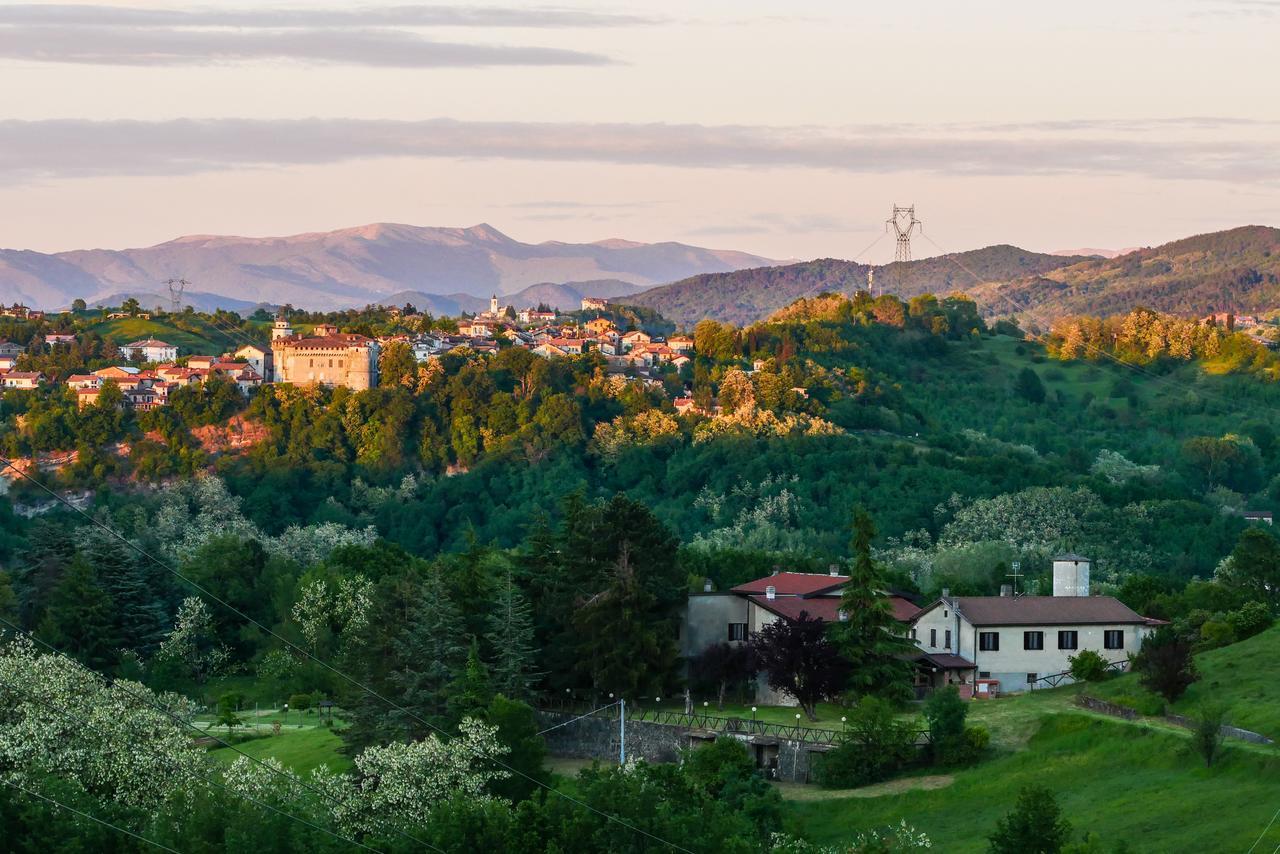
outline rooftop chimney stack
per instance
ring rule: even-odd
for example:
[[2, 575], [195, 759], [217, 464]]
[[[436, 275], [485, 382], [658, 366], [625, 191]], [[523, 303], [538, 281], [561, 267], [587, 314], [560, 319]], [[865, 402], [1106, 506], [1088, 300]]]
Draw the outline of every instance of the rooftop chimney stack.
[[950, 588], [944, 587], [941, 591], [941, 599], [945, 601], [949, 601], [950, 597]]
[[829, 575], [833, 577], [839, 576], [840, 572], [838, 564], [829, 564]]
[[703, 591], [707, 593], [713, 592], [713, 582], [708, 578], [704, 580]]
[[776, 599], [776, 588], [772, 585], [768, 585], [765, 590], [765, 593], [767, 600], [772, 600]]

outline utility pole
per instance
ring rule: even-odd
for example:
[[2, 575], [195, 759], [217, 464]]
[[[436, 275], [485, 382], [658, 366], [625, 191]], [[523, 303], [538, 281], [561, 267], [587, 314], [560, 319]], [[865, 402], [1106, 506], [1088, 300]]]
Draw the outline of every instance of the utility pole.
[[895, 262], [911, 261], [911, 237], [917, 226], [923, 229], [923, 223], [915, 218], [914, 204], [904, 207], [894, 204], [892, 211], [892, 215], [886, 222], [886, 232], [891, 226], [896, 236]]
[[620, 727], [619, 732], [620, 743], [619, 758], [620, 767], [624, 767], [626, 763], [625, 740], [625, 699], [620, 699], [619, 702], [620, 709], [619, 722]]

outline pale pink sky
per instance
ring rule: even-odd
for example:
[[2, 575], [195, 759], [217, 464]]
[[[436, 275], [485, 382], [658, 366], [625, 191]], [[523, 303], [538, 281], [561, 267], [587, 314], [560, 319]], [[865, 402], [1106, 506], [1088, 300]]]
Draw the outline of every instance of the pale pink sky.
[[[1280, 224], [1280, 128], [1272, 90], [1280, 3], [1269, 0], [1086, 0], [1070, 4], [927, 0], [910, 3], [718, 0], [544, 6], [512, 0], [501, 5], [313, 2], [197, 5], [121, 2], [4, 4], [0, 14], [0, 246], [43, 250], [148, 245], [185, 233], [289, 234], [384, 221], [463, 226], [486, 221], [521, 240], [678, 240], [778, 257], [853, 256], [876, 238], [892, 202], [915, 202], [927, 229], [916, 254], [1009, 242], [1035, 249], [1142, 245], [1246, 223]], [[861, 259], [883, 262], [893, 251], [884, 239]]]

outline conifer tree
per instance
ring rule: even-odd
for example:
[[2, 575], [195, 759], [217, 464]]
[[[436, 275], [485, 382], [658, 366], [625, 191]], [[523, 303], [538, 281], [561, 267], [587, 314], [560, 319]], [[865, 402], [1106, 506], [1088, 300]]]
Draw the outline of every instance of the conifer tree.
[[465, 665], [450, 687], [447, 702], [450, 718], [456, 723], [466, 717], [483, 718], [493, 696], [488, 671], [481, 660], [478, 643], [473, 638]]
[[424, 737], [430, 730], [419, 718], [435, 723], [446, 721], [449, 687], [464, 665], [466, 655], [464, 643], [462, 616], [451, 598], [441, 568], [431, 567], [426, 571], [419, 595], [405, 625], [392, 646], [397, 666], [390, 679], [400, 692], [400, 703], [409, 713], [394, 710], [391, 715], [393, 721], [413, 738]]
[[534, 629], [531, 607], [514, 580], [512, 573], [508, 572], [499, 587], [488, 619], [489, 629], [485, 639], [493, 651], [491, 683], [494, 691], [514, 700], [524, 700], [528, 697], [541, 674], [536, 672], [536, 649], [534, 643]]
[[909, 682], [910, 667], [905, 658], [916, 650], [905, 631], [893, 616], [886, 589], [887, 585], [871, 556], [871, 544], [876, 532], [873, 520], [860, 506], [854, 513], [852, 546], [853, 558], [849, 579], [843, 590], [840, 607], [842, 617], [834, 632], [842, 654], [851, 666], [850, 687], [856, 694], [882, 694], [905, 689]]
[[169, 622], [164, 604], [154, 587], [148, 572], [132, 551], [115, 537], [104, 534], [90, 541], [86, 554], [103, 589], [110, 597], [114, 606], [116, 634], [122, 647], [146, 656], [151, 655], [164, 639]]
[[77, 659], [92, 669], [102, 669], [114, 665], [118, 658], [119, 639], [116, 635], [112, 600], [99, 584], [93, 569], [83, 556], [77, 555], [72, 561], [61, 581], [53, 591], [43, 618], [37, 629], [38, 636], [65, 653]]

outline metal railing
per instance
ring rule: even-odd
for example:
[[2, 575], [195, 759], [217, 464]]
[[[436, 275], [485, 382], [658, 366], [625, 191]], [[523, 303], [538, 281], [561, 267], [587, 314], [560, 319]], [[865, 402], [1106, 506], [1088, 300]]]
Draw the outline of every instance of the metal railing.
[[[1068, 670], [1038, 678], [1030, 684], [1030, 690], [1053, 688], [1068, 684], [1072, 684], [1076, 681]], [[1107, 663], [1105, 670], [1109, 672], [1121, 673], [1126, 672], [1129, 662], [1128, 658]]]

